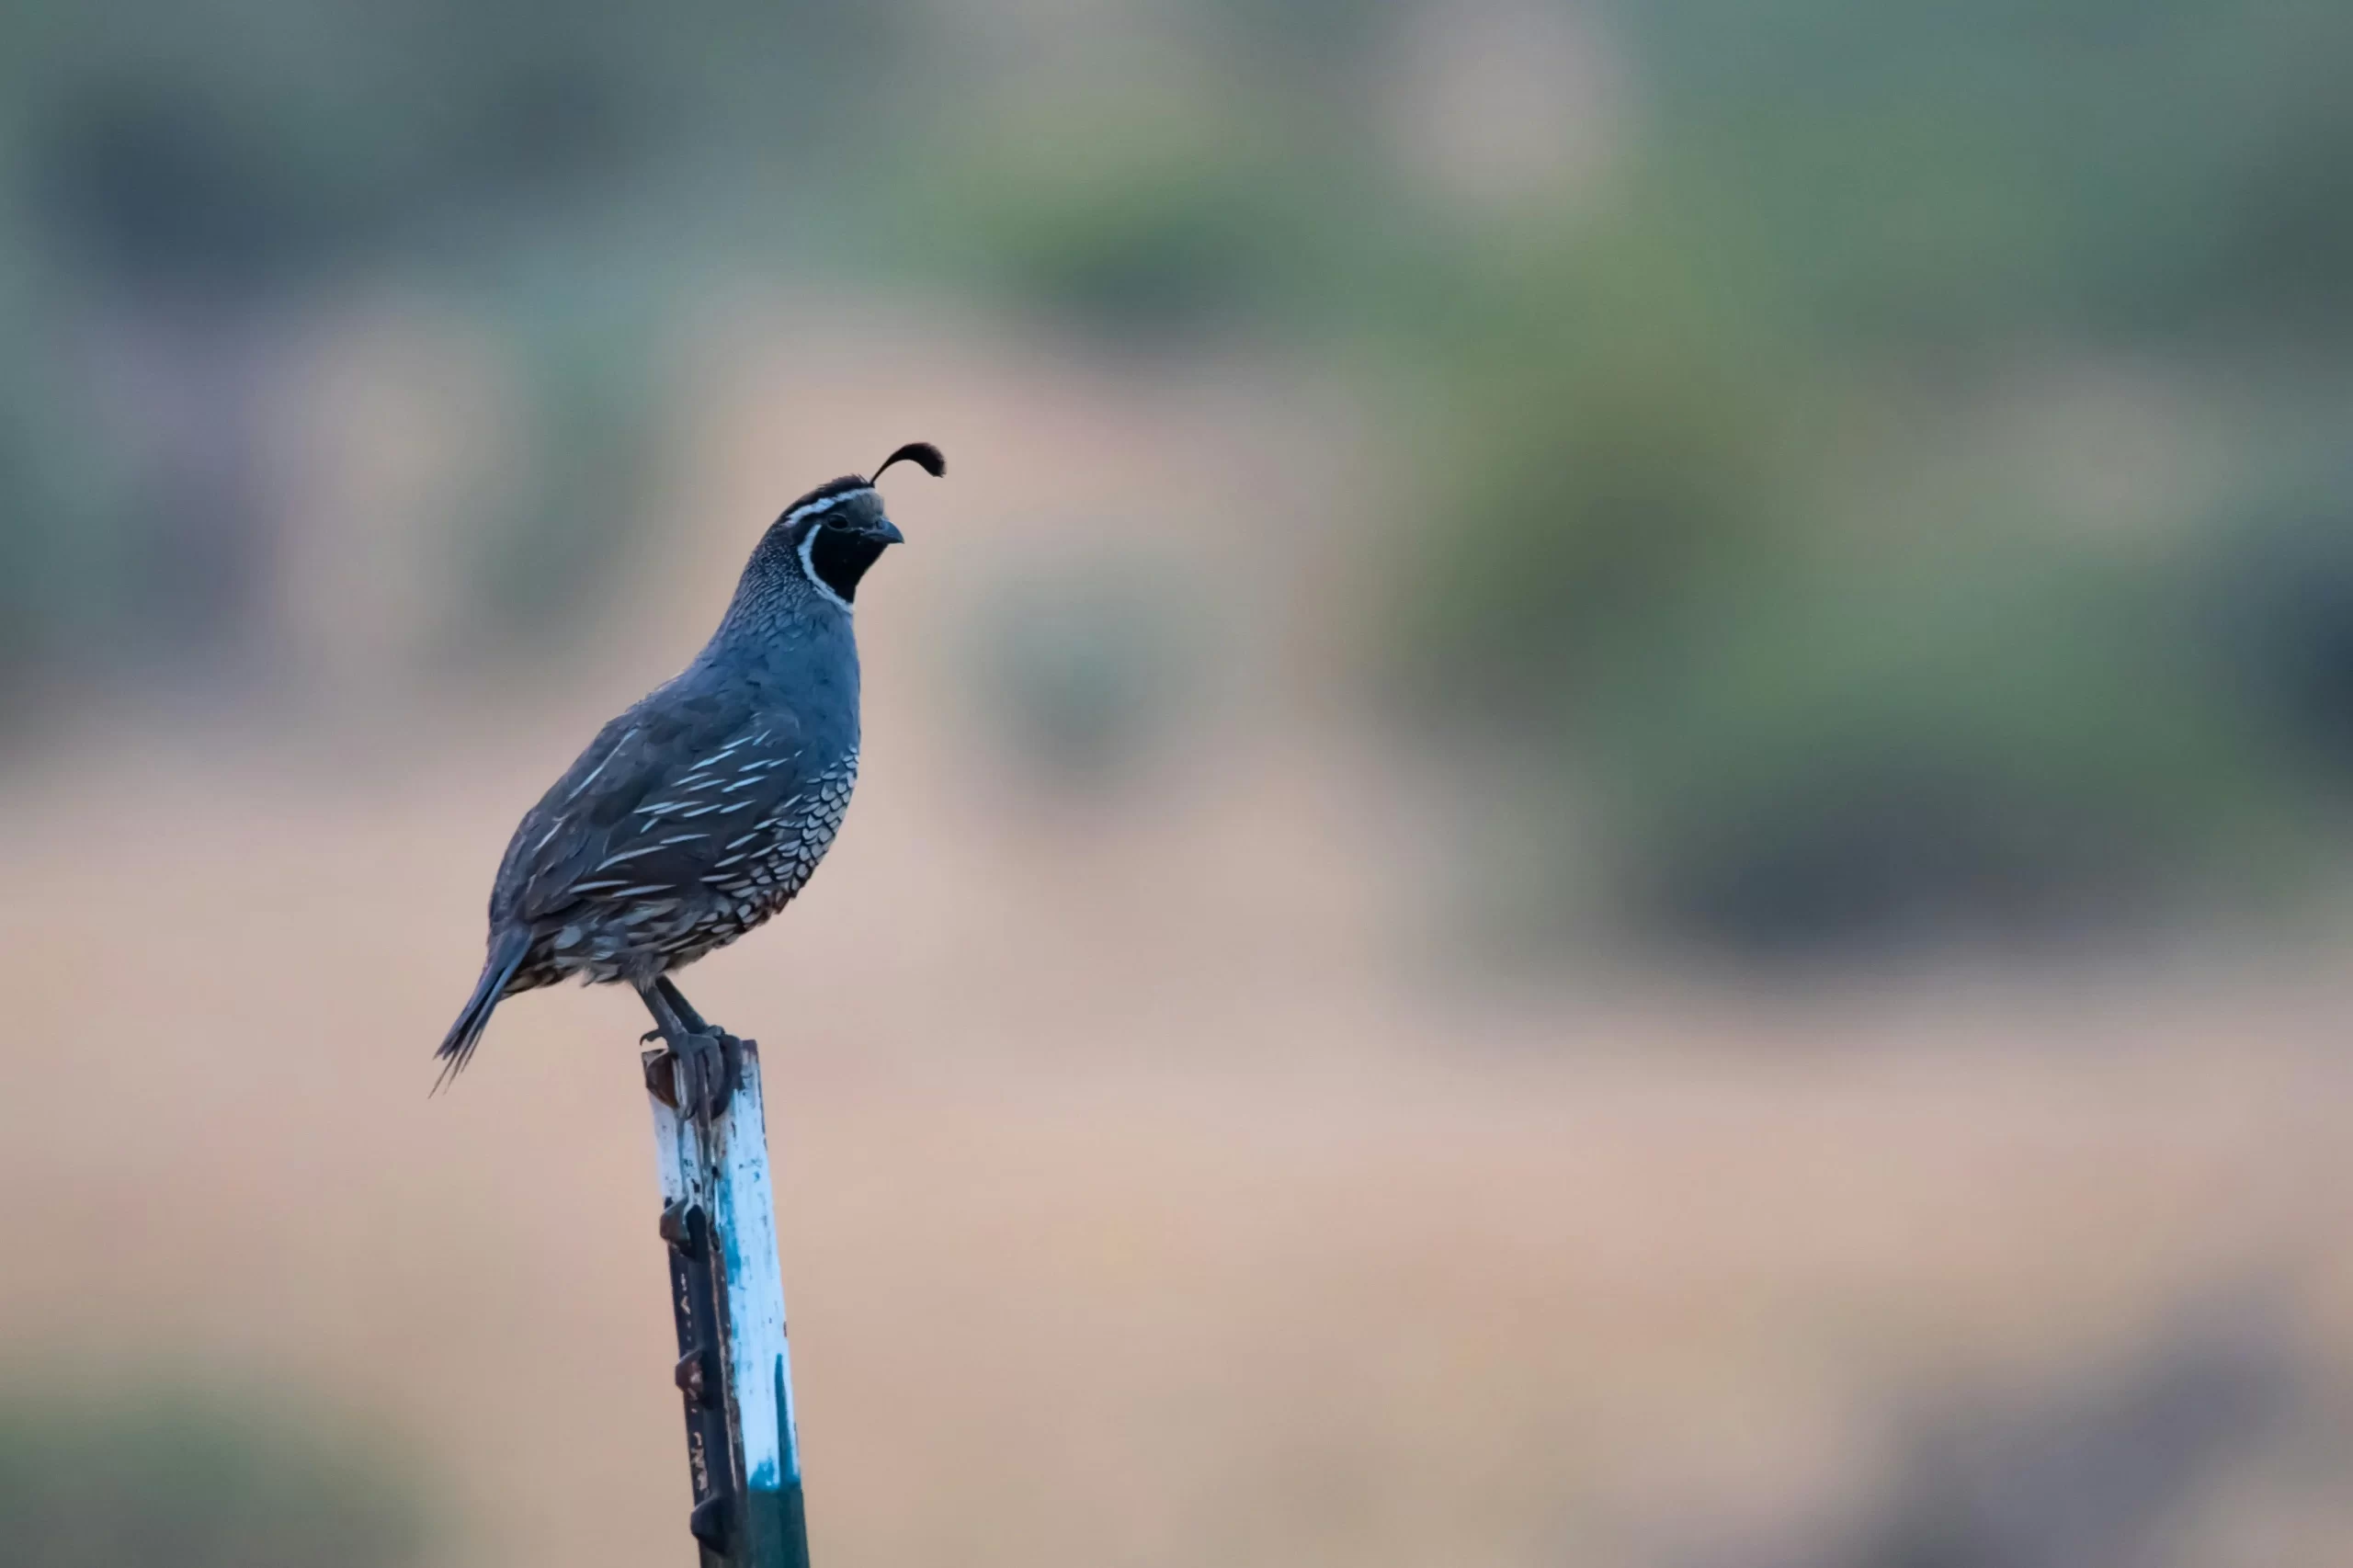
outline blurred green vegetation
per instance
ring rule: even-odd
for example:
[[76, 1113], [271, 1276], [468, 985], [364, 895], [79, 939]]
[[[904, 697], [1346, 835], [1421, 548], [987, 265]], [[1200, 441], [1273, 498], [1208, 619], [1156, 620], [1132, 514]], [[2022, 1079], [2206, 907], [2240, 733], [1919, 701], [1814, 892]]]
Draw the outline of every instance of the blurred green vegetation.
[[1934, 335], [1976, 343], [2023, 331], [2234, 346], [2248, 336], [2290, 343], [2353, 327], [2353, 305], [2341, 283], [2353, 253], [2353, 123], [2336, 65], [2353, 47], [2353, 15], [2310, 0], [2000, 0], [1972, 6], [1932, 1], [1787, 0], [1764, 7], [1726, 0], [1664, 0], [1620, 13], [1646, 61], [1667, 157], [1758, 245], [1758, 273], [1805, 303], [1824, 332], [1847, 337]]
[[1914, 1400], [1890, 1425], [1890, 1460], [1873, 1494], [1842, 1522], [1815, 1523], [1708, 1558], [1722, 1568], [1805, 1562], [1824, 1568], [2030, 1568], [2034, 1565], [2234, 1561], [2247, 1550], [2222, 1543], [2250, 1525], [2242, 1499], [2256, 1487], [2266, 1501], [2254, 1532], [2282, 1540], [2277, 1517], [2332, 1517], [2331, 1478], [2343, 1471], [2346, 1393], [2272, 1302], [2255, 1293], [2199, 1302], [2108, 1365], [2044, 1375], [2033, 1386], [1998, 1392], [1979, 1381]]
[[175, 1568], [404, 1568], [422, 1561], [428, 1532], [411, 1473], [379, 1451], [322, 1425], [205, 1395], [120, 1394], [67, 1400], [54, 1393], [0, 1396], [0, 1560], [16, 1568], [119, 1568], [125, 1564], [171, 1564]]
[[[1247, 99], [1224, 107], [1189, 98], [1179, 102], [1052, 103], [994, 117], [923, 176], [934, 267], [997, 292], [1020, 307], [1114, 340], [1166, 347], [1213, 335], [1270, 332], [1294, 341], [1325, 313], [1313, 303], [1342, 265], [1338, 199], [1324, 181], [1336, 173], [1288, 143], [1282, 125]], [[1071, 139], [1070, 116], [1086, 125], [1084, 138]]]
[[1206, 631], [1178, 608], [1188, 591], [1209, 591], [1163, 562], [1131, 556], [1112, 548], [1075, 561], [1063, 556], [1025, 563], [985, 597], [973, 634], [973, 666], [983, 673], [992, 727], [1037, 778], [1063, 788], [1106, 791], [1134, 778], [1150, 762], [1163, 757], [1210, 675]]
[[[1535, 763], [1558, 787], [1523, 790], [1527, 845], [1609, 842], [1610, 885], [1563, 853], [1554, 899], [1752, 952], [2051, 922], [2154, 917], [2262, 885], [2327, 837], [2347, 769], [2353, 397], [2353, 8], [2302, 0], [1686, 1], [1548, 11], [1603, 68], [1563, 72], [1555, 96], [1617, 80], [1604, 155], [1546, 162], [1488, 191], [1450, 190], [1411, 155], [1415, 17], [1313, 0], [1202, 0], [1062, 17], [636, 0], [563, 12], [531, 0], [414, 11], [290, 0], [16, 9], [0, 32], [0, 324], [25, 346], [0, 376], [0, 701], [62, 669], [236, 641], [272, 542], [252, 521], [240, 380], [288, 314], [373, 279], [434, 297], [498, 350], [529, 407], [495, 492], [473, 499], [466, 647], [547, 642], [612, 585], [638, 530], [665, 330], [703, 281], [730, 268], [825, 273], [963, 292], [1132, 356], [1241, 347], [1324, 362], [1394, 420], [1388, 604], [1366, 639], [1370, 677], [1415, 733]], [[176, 416], [96, 384], [131, 342], [144, 381], [218, 420], [202, 442], [175, 446]], [[1063, 722], [1106, 734], [1108, 704], [1065, 675], [1013, 678]], [[157, 561], [187, 628], [155, 646]], [[1497, 99], [1474, 77], [1436, 112], [1459, 119]]]
[[683, 7], [620, 0], [583, 8], [528, 0], [386, 8], [335, 0], [209, 0], [92, 8], [33, 0], [0, 16], [0, 323], [12, 350], [0, 366], [0, 602], [27, 608], [0, 641], [0, 694], [109, 678], [237, 681], [271, 660], [266, 601], [289, 530], [305, 526], [272, 490], [284, 364], [309, 334], [369, 298], [429, 301], [474, 337], [526, 403], [498, 454], [496, 482], [457, 498], [456, 533], [471, 543], [457, 643], [475, 654], [558, 639], [606, 594], [642, 519], [642, 478], [664, 391], [657, 375], [665, 326], [730, 250], [792, 256], [821, 248], [832, 188], [860, 172], [826, 150], [893, 108], [876, 84], [898, 51], [905, 8], [707, 0]]
[[1381, 379], [1405, 472], [1390, 533], [1392, 591], [1369, 662], [1411, 727], [1554, 784], [1516, 792], [1520, 864], [1553, 865], [1537, 901], [1565, 922], [1592, 912], [1756, 956], [2143, 928], [2214, 903], [2276, 901], [2325, 859], [2353, 689], [2353, 488], [2341, 463], [2281, 506], [2279, 477], [2353, 438], [2353, 121], [2336, 63], [2353, 57], [2353, 11], [2313, 5], [2085, 0], [1965, 6], [1919, 0], [1672, 0], [1599, 13], [1641, 103], [1624, 150], [1598, 177], [1532, 182], [1500, 202], [1449, 199], [1396, 160], [1384, 41], [1313, 5], [1199, 8], [1200, 55], [1237, 63], [1203, 88], [1175, 66], [1144, 96], [1056, 91], [957, 138], [943, 266], [1126, 345], [1235, 338], [1321, 355]]
[[2298, 805], [2290, 781], [2265, 766], [2262, 739], [2210, 671], [2169, 633], [2160, 595], [2097, 562], [2046, 560], [2029, 575], [2008, 552], [1849, 574], [1728, 606], [1726, 618], [1627, 681], [1595, 720], [1614, 820], [1638, 854], [1629, 869], [1643, 911], [1672, 928], [1752, 950], [1853, 949], [1997, 933], [2037, 945], [2076, 932], [2131, 930], [2206, 898], [2276, 892], [2290, 862], [2282, 835]]
[[[1417, 722], [1554, 762], [1557, 788], [1522, 792], [1521, 844], [1556, 846], [1555, 914], [1605, 903], [1643, 926], [1756, 955], [2141, 929], [2215, 902], [2277, 896], [2325, 860], [2325, 774], [2341, 773], [2353, 667], [2353, 487], [2340, 460], [2281, 505], [2278, 472], [2353, 438], [2345, 236], [2353, 133], [2328, 66], [2353, 47], [2353, 14], [2306, 6], [1718, 5], [1688, 0], [1622, 14], [1654, 95], [1654, 140], [1583, 210], [1495, 246], [1519, 264], [1461, 268], [1462, 308], [1400, 357], [1435, 372], [1431, 441], [1394, 595], [1405, 636], [1385, 661]], [[2119, 450], [2098, 399], [2118, 392], [2158, 434]], [[1589, 888], [1600, 839], [1609, 886]]]

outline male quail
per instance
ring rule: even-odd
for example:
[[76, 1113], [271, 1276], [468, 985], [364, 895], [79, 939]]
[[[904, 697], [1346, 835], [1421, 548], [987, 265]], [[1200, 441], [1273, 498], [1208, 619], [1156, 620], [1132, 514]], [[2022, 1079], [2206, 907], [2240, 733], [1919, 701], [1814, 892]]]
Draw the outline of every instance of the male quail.
[[715, 1117], [733, 1089], [741, 1042], [705, 1024], [667, 976], [772, 916], [803, 887], [837, 832], [855, 781], [859, 754], [859, 675], [851, 609], [860, 577], [902, 534], [887, 517], [874, 482], [902, 460], [941, 476], [944, 458], [926, 442], [900, 447], [870, 478], [846, 477], [817, 487], [788, 507], [756, 546], [719, 630], [686, 670], [608, 724], [517, 828], [490, 896], [488, 957], [475, 990], [438, 1050], [444, 1085], [467, 1064], [501, 998], [576, 975], [592, 983], [630, 983], [685, 1070], [681, 1089], [698, 1116]]

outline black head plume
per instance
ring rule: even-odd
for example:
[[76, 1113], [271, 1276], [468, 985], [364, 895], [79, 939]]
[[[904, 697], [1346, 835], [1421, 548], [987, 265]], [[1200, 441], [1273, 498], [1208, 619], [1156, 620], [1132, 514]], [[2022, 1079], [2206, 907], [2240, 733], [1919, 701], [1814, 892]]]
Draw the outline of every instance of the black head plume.
[[918, 441], [905, 444], [894, 450], [875, 471], [868, 481], [870, 484], [879, 481], [883, 472], [901, 460], [912, 461], [934, 477], [943, 477], [945, 472], [945, 460], [939, 449], [930, 443]]

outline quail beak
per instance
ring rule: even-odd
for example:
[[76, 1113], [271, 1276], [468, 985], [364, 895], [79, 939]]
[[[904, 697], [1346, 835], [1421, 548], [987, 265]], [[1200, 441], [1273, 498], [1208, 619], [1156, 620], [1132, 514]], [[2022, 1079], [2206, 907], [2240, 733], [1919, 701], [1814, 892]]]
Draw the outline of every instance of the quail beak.
[[892, 545], [904, 542], [904, 537], [899, 528], [886, 517], [877, 519], [872, 527], [865, 531], [866, 537], [882, 545]]

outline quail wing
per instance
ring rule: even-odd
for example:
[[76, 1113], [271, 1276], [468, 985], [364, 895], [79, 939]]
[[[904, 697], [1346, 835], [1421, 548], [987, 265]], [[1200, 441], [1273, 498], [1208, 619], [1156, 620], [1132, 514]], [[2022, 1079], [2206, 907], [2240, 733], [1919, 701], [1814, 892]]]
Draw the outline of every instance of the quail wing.
[[745, 850], [745, 838], [776, 818], [778, 805], [807, 786], [798, 720], [789, 709], [758, 701], [744, 687], [683, 693], [665, 687], [609, 723], [520, 824], [503, 863], [492, 901], [494, 925], [507, 919], [545, 926], [584, 901], [682, 896], [694, 892], [722, 861]]

